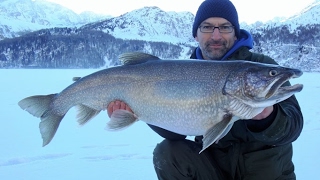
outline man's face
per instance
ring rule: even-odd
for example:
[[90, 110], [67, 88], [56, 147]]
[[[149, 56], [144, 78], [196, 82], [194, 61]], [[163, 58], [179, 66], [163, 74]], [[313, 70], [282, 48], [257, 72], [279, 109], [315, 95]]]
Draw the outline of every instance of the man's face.
[[[222, 32], [220, 33], [218, 28], [214, 28], [213, 32], [201, 32], [199, 27], [197, 31], [197, 37], [196, 35], [195, 39], [199, 44], [204, 59], [211, 60], [220, 60], [228, 51], [233, 46], [236, 39], [235, 32], [233, 28], [231, 32]], [[205, 20], [200, 24], [200, 27], [209, 28], [209, 29], [213, 27], [220, 27], [233, 26], [230, 22], [223, 18], [217, 17], [213, 17]]]

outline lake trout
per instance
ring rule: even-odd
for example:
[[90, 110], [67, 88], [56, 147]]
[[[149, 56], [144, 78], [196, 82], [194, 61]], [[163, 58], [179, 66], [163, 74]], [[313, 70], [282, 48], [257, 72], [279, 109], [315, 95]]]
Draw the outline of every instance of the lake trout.
[[145, 122], [182, 135], [195, 136], [203, 135], [203, 147], [200, 153], [213, 143], [216, 142], [228, 133], [235, 121], [239, 120], [251, 119], [267, 107], [282, 101], [302, 90], [304, 85], [300, 84], [283, 86], [289, 79], [298, 77], [302, 75], [302, 71], [277, 65], [265, 64], [240, 60], [230, 61], [186, 60], [163, 60], [153, 55], [135, 52], [122, 54], [119, 58], [124, 65], [101, 70], [79, 79], [59, 93], [47, 95], [38, 95], [25, 98], [18, 103], [21, 108], [41, 119], [39, 127], [43, 141], [43, 146], [47, 145], [53, 138], [61, 121], [70, 108], [77, 106], [79, 111], [77, 116], [79, 125], [83, 125], [98, 114], [101, 110], [105, 110], [110, 102], [117, 100], [123, 101], [133, 110], [134, 114], [125, 110], [115, 110], [106, 126], [108, 130], [120, 130], [140, 120]]

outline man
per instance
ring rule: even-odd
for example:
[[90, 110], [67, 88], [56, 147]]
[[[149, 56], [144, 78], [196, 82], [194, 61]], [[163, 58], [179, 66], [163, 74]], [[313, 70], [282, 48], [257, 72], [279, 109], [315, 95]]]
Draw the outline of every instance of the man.
[[[154, 131], [166, 139], [157, 146], [154, 151], [154, 164], [155, 170], [159, 179], [173, 180], [192, 179], [214, 180], [219, 179], [227, 180], [232, 179], [260, 180], [291, 179], [295, 179], [294, 168], [292, 161], [292, 142], [297, 139], [302, 130], [303, 124], [303, 117], [298, 103], [295, 97], [293, 96], [288, 99], [273, 106], [265, 108], [263, 112], [259, 114], [251, 120], [245, 120], [236, 121], [229, 133], [218, 142], [212, 145], [199, 155], [202, 145], [202, 137], [196, 137], [195, 141], [185, 140], [186, 136], [173, 133], [155, 126], [149, 125]], [[200, 5], [195, 18], [192, 31], [195, 39], [199, 44], [191, 56], [191, 58], [209, 60], [245, 60], [265, 63], [276, 64], [274, 60], [267, 56], [260, 54], [256, 54], [249, 51], [253, 45], [253, 41], [251, 36], [247, 31], [240, 29], [239, 25], [237, 12], [233, 4], [228, 0], [206, 0]], [[122, 109], [131, 110], [124, 102], [116, 101], [109, 104], [108, 109], [109, 117], [115, 109]]]

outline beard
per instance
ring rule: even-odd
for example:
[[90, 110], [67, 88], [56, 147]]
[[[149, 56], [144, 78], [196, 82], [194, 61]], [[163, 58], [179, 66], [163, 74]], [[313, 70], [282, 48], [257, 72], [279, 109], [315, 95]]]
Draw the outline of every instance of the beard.
[[[222, 57], [226, 54], [229, 49], [226, 45], [226, 42], [220, 41], [211, 41], [213, 40], [209, 41], [204, 44], [204, 48], [202, 48], [202, 52], [205, 56], [211, 60], [221, 60]], [[213, 48], [214, 45], [219, 46], [221, 47], [219, 48]]]

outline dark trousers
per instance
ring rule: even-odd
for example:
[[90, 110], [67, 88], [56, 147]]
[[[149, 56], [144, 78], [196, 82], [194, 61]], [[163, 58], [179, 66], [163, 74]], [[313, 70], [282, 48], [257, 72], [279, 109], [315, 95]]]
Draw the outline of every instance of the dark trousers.
[[[231, 150], [228, 156], [225, 155], [225, 149], [222, 154], [221, 149], [208, 149], [199, 154], [202, 147], [200, 143], [188, 140], [182, 140], [176, 141], [164, 140], [155, 147], [153, 159], [154, 167], [159, 180], [228, 180], [233, 179], [256, 180], [295, 180], [296, 178], [294, 172], [294, 166], [291, 160], [292, 156], [292, 145], [288, 144], [282, 146], [272, 147], [258, 151], [246, 153], [239, 158], [236, 155], [238, 151]], [[236, 171], [232, 165], [236, 165], [238, 161], [243, 165], [236, 172], [232, 174], [232, 172]], [[219, 166], [214, 158], [214, 156], [219, 159]], [[246, 172], [245, 176], [240, 174], [240, 172]], [[229, 161], [233, 159], [237, 161]]]
[[157, 174], [159, 180], [224, 180], [221, 173], [215, 168], [214, 161], [208, 153], [209, 152], [205, 151], [200, 154], [199, 153], [202, 148], [202, 145], [192, 141], [187, 140], [175, 141], [165, 140], [158, 144], [154, 151], [154, 157], [153, 161], [155, 170]]

